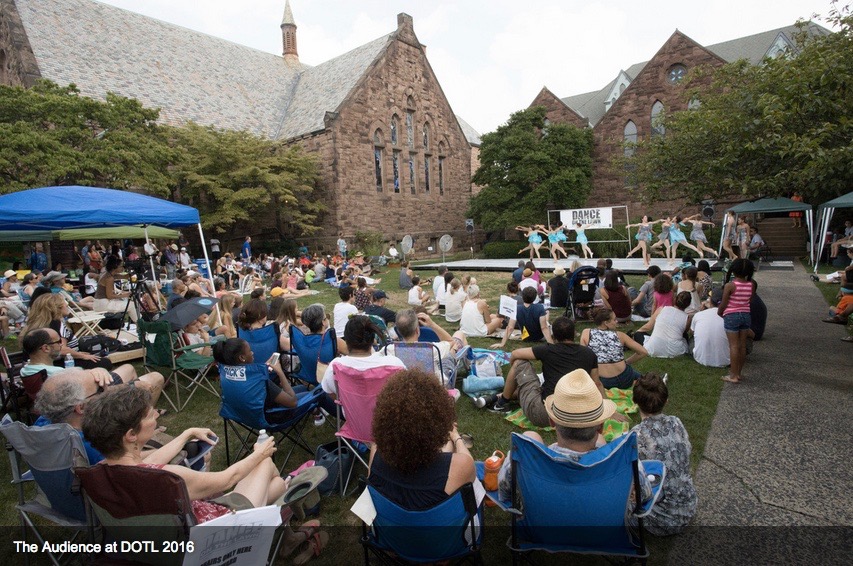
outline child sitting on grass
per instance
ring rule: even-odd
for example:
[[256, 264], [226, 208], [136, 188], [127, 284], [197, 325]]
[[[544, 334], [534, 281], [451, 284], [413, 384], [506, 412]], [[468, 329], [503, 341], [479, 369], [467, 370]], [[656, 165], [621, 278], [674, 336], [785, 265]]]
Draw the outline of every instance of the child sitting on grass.
[[641, 459], [661, 460], [666, 468], [666, 475], [661, 494], [651, 512], [644, 520], [644, 525], [649, 532], [658, 536], [678, 534], [689, 524], [696, 512], [697, 496], [690, 473], [690, 460], [691, 446], [686, 429], [678, 417], [665, 415], [662, 411], [668, 399], [667, 378], [651, 372], [639, 378], [633, 385], [633, 399], [639, 408], [642, 422], [632, 429], [637, 433], [638, 452]]

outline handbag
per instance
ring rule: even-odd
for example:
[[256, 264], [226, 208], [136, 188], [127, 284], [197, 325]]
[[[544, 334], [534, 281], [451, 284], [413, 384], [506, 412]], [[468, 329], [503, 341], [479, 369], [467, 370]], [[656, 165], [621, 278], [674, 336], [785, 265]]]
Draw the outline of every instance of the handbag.
[[326, 335], [326, 331], [324, 331], [321, 337], [320, 343], [318, 347], [317, 361], [316, 368], [316, 373], [315, 377], [318, 384], [321, 384], [329, 364], [320, 361], [320, 357], [321, 357], [323, 341]]
[[339, 448], [337, 441], [328, 443], [317, 446], [314, 466], [322, 466], [327, 470], [328, 474], [327, 478], [318, 486], [318, 491], [322, 496], [326, 496], [334, 492], [339, 487], [341, 468], [342, 467], [344, 478], [349, 478], [353, 465], [354, 458], [351, 449], [346, 444], [342, 443]]

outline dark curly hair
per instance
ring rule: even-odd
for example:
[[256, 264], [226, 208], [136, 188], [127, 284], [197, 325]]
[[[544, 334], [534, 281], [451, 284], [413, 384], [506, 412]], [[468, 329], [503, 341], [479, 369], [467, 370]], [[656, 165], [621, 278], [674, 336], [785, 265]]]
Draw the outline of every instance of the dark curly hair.
[[664, 294], [668, 293], [672, 291], [674, 287], [673, 281], [669, 274], [665, 273], [661, 273], [654, 277], [653, 284], [653, 290], [659, 293]]
[[456, 418], [455, 406], [453, 400], [434, 375], [418, 370], [403, 370], [391, 376], [378, 396], [373, 417], [373, 435], [377, 445], [377, 450], [388, 465], [401, 473], [410, 474], [428, 465], [434, 461], [442, 447], [448, 440]]
[[86, 405], [82, 427], [84, 436], [95, 448], [105, 456], [114, 458], [122, 456], [124, 435], [130, 430], [138, 431], [141, 423], [151, 408], [151, 393], [143, 388], [123, 385], [109, 388], [104, 392], [91, 399]]

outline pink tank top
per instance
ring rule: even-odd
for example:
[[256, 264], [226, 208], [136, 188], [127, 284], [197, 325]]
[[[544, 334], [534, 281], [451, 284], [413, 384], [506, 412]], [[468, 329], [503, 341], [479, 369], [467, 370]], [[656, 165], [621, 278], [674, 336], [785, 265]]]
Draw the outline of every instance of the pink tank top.
[[655, 309], [667, 306], [673, 306], [673, 292], [663, 294], [656, 291], [654, 291]]
[[723, 314], [739, 313], [743, 312], [750, 313], [750, 301], [753, 291], [753, 286], [751, 282], [742, 282], [737, 280], [733, 280], [735, 288], [730, 297], [726, 308]]

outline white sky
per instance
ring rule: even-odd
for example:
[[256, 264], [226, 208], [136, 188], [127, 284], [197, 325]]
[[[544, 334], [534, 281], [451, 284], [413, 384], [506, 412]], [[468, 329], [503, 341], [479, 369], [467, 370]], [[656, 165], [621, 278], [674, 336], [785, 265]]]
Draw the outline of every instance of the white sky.
[[[800, 17], [809, 19], [815, 13], [825, 15], [830, 9], [829, 0], [776, 0], [767, 3], [754, 0], [606, 0], [290, 0], [297, 28], [299, 60], [313, 66], [395, 30], [397, 13], [406, 12], [414, 18], [414, 29], [453, 109], [482, 134], [494, 130], [515, 111], [527, 107], [544, 85], [561, 97], [601, 89], [624, 68], [652, 57], [676, 28], [704, 46], [792, 24]], [[104, 2], [278, 55], [282, 49], [280, 27], [285, 0], [100, 0]]]

